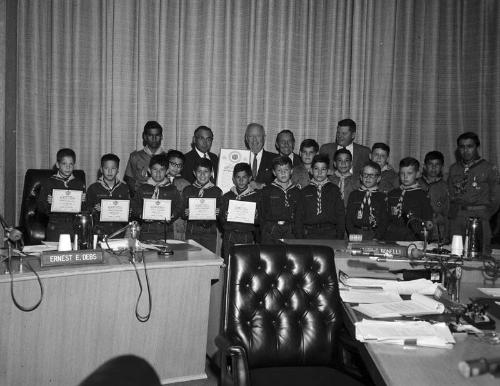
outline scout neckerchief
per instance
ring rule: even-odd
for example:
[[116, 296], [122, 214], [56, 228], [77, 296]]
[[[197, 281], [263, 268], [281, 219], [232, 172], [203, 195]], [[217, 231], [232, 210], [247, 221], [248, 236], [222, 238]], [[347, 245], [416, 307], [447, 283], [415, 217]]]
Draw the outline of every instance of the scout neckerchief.
[[160, 188], [163, 187], [170, 185], [170, 180], [166, 177], [161, 181], [157, 183], [150, 177], [147, 182], [147, 184], [154, 186], [154, 190], [153, 194], [151, 198], [153, 199], [157, 199], [159, 198]]
[[97, 182], [107, 191], [108, 191], [109, 197], [112, 197], [112, 193], [121, 185], [121, 181], [117, 179], [115, 179], [113, 186], [109, 186], [102, 176], [100, 177]]
[[69, 177], [67, 177], [63, 176], [60, 172], [59, 170], [55, 175], [53, 175], [54, 178], [60, 181], [62, 181], [65, 187], [68, 188], [68, 183], [75, 178], [72, 173]]
[[200, 198], [202, 198], [204, 195], [204, 191], [209, 189], [215, 186], [212, 182], [208, 182], [204, 185], [203, 186], [196, 181], [193, 184], [193, 186], [199, 189], [198, 196]]
[[421, 189], [420, 185], [417, 183], [415, 183], [409, 186], [401, 185], [400, 184], [401, 193], [396, 206], [392, 208], [392, 214], [398, 216], [396, 217], [401, 218], [402, 214], [403, 203], [405, 194], [407, 191], [411, 191]]
[[371, 188], [367, 188], [363, 185], [358, 189], [365, 192], [364, 196], [357, 214], [357, 220], [362, 220], [365, 207], [365, 205], [368, 209], [368, 216], [370, 227], [373, 229], [377, 227], [376, 218], [374, 214], [374, 209], [371, 204], [371, 199], [372, 193], [378, 191], [377, 185]]
[[151, 156], [151, 157], [155, 155], [164, 153], [164, 150], [162, 146], [160, 146], [154, 153], [148, 146], [144, 146], [144, 149], [143, 149], [147, 155]]
[[255, 193], [255, 191], [249, 186], [244, 190], [240, 193], [238, 193], [238, 188], [237, 190], [236, 186], [232, 186], [230, 190], [230, 191], [234, 193], [236, 197], [235, 198], [236, 200], [240, 200], [244, 197], [248, 196]]
[[281, 184], [278, 183], [276, 179], [272, 182], [272, 185], [278, 188], [282, 191], [283, 191], [285, 198], [284, 203], [285, 207], [289, 207], [288, 195], [288, 191], [296, 186], [297, 185], [293, 184], [290, 180], [288, 185], [285, 189]]
[[[480, 157], [477, 158], [465, 164], [462, 160], [460, 163], [464, 169], [462, 178], [458, 183], [454, 184], [456, 194], [461, 194], [465, 191], [466, 187], [469, 182], [469, 173], [471, 168], [479, 163], [484, 160]], [[478, 189], [478, 184], [476, 180], [476, 177], [474, 177], [474, 180], [471, 185], [474, 189]]]
[[312, 179], [310, 182], [310, 184], [316, 187], [317, 191], [317, 203], [316, 207], [317, 211], [317, 215], [321, 214], [322, 210], [322, 189], [325, 185], [329, 183], [330, 181], [326, 179], [325, 180], [321, 182], [317, 182], [316, 180]]
[[342, 174], [337, 170], [336, 169], [334, 174], [340, 179], [339, 182], [339, 188], [341, 193], [341, 197], [343, 201], [344, 200], [345, 194], [345, 181], [347, 178], [352, 176], [352, 173], [348, 172], [344, 174]]

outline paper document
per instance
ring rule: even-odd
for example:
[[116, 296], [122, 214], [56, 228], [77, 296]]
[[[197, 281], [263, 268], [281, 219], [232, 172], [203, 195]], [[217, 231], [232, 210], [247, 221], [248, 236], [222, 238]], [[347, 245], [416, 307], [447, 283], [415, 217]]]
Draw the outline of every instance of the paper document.
[[386, 343], [404, 345], [412, 345], [441, 348], [452, 348], [452, 345], [455, 341], [449, 329], [445, 323], [439, 323], [433, 324], [423, 321], [398, 321], [392, 322], [382, 321], [365, 320], [355, 323], [356, 339], [361, 342]]
[[419, 279], [407, 281], [401, 281], [384, 279], [370, 278], [360, 278], [350, 277], [342, 271], [339, 271], [339, 281], [347, 287], [359, 289], [362, 288], [377, 288], [382, 289], [385, 291], [396, 291], [401, 295], [410, 295], [414, 293], [418, 293], [426, 295], [435, 295], [438, 284], [426, 279]]
[[478, 288], [478, 290], [489, 296], [494, 297], [500, 297], [500, 288]]
[[437, 314], [442, 314], [445, 309], [444, 305], [440, 302], [421, 294], [413, 293], [410, 300], [403, 300], [394, 302], [370, 304], [362, 304], [352, 308], [372, 318], [391, 318], [403, 316], [428, 315]]
[[367, 304], [376, 303], [380, 303], [397, 302], [402, 300], [398, 293], [395, 291], [377, 291], [369, 290], [347, 289], [340, 289], [340, 295], [343, 302], [350, 303]]

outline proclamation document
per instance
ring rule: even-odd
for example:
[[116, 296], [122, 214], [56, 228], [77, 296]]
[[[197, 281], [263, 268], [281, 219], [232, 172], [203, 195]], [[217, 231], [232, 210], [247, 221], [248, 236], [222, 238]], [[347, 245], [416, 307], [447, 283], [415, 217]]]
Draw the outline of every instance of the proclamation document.
[[102, 199], [101, 203], [100, 222], [128, 222], [129, 216], [130, 200], [120, 200], [106, 199]]
[[216, 220], [216, 198], [189, 198], [189, 213], [188, 220]]
[[236, 222], [254, 224], [255, 222], [256, 204], [255, 202], [251, 202], [235, 200], [229, 200], [227, 222]]
[[223, 194], [229, 191], [233, 185], [232, 176], [233, 170], [235, 165], [242, 162], [249, 163], [250, 159], [250, 150], [226, 149], [221, 149], [220, 153], [217, 180], [217, 186], [222, 190]]
[[148, 199], [144, 198], [143, 201], [143, 208], [142, 219], [146, 220], [167, 221], [171, 221], [171, 200], [159, 199]]
[[52, 197], [51, 212], [74, 213], [79, 213], [81, 210], [82, 199], [83, 191], [78, 190], [52, 189]]

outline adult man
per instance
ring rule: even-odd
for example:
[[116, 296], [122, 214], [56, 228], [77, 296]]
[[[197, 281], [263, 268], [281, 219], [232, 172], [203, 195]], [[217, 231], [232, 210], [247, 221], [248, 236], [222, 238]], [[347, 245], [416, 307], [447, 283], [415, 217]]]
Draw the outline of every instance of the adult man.
[[293, 167], [297, 166], [301, 164], [301, 157], [293, 152], [294, 149], [295, 139], [292, 131], [288, 130], [283, 130], [277, 134], [275, 146], [278, 151], [279, 155], [289, 157], [292, 161]]
[[338, 122], [336, 134], [336, 142], [323, 144], [320, 149], [320, 154], [328, 155], [330, 162], [330, 172], [334, 170], [333, 160], [335, 152], [340, 148], [345, 148], [351, 152], [352, 156], [352, 168], [351, 172], [354, 176], [358, 176], [360, 171], [365, 163], [369, 160], [370, 150], [368, 147], [355, 143], [354, 142], [356, 134], [356, 123], [351, 119], [344, 119]]
[[140, 150], [135, 151], [130, 154], [125, 173], [124, 181], [128, 184], [130, 191], [132, 197], [139, 186], [147, 181], [148, 177], [148, 173], [149, 163], [153, 155], [165, 153], [161, 145], [163, 130], [161, 125], [156, 121], [148, 121], [144, 127], [142, 136], [144, 148]]
[[274, 158], [278, 157], [278, 155], [267, 151], [263, 149], [265, 141], [265, 132], [263, 126], [257, 123], [250, 123], [247, 127], [245, 133], [245, 143], [248, 149], [251, 151], [249, 163], [252, 169], [252, 173], [253, 179], [249, 185], [254, 189], [262, 189], [266, 184], [270, 184], [274, 179], [272, 168], [272, 162]]
[[212, 176], [216, 182], [218, 163], [218, 158], [216, 154], [210, 152], [214, 136], [212, 130], [206, 126], [199, 126], [194, 132], [192, 140], [192, 150], [186, 153], [185, 156], [184, 166], [182, 172], [182, 177], [192, 184], [195, 179], [193, 172], [196, 164], [202, 158], [209, 158], [212, 162], [214, 175]]
[[450, 197], [450, 235], [460, 234], [464, 236], [468, 217], [479, 217], [482, 223], [483, 237], [483, 253], [490, 253], [491, 233], [489, 221], [492, 214], [496, 212], [499, 204], [498, 185], [499, 181], [498, 170], [492, 164], [480, 157], [478, 149], [480, 145], [479, 137], [473, 132], [467, 132], [460, 135], [457, 139], [459, 160], [450, 166], [448, 181]]

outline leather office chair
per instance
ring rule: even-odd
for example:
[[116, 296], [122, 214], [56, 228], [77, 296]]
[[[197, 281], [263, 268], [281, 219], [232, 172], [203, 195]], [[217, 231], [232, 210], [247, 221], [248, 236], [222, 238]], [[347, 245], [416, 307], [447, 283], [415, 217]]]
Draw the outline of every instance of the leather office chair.
[[230, 256], [225, 281], [222, 332], [215, 340], [221, 352], [221, 385], [287, 385], [358, 385], [362, 384], [341, 371], [338, 338], [338, 333], [342, 325], [340, 300], [333, 251], [330, 247], [307, 245], [239, 245], [234, 247]]
[[[23, 231], [24, 242], [26, 245], [39, 244], [45, 239], [45, 232], [48, 220], [47, 216], [37, 211], [37, 200], [40, 192], [41, 184], [52, 175], [55, 173], [53, 169], [27, 169], [25, 176], [19, 224], [19, 228]], [[85, 182], [85, 172], [82, 170], [74, 170], [73, 174], [78, 178]]]
[[157, 374], [153, 367], [144, 359], [133, 355], [122, 355], [109, 360], [99, 367], [79, 384], [79, 386], [162, 386]]

